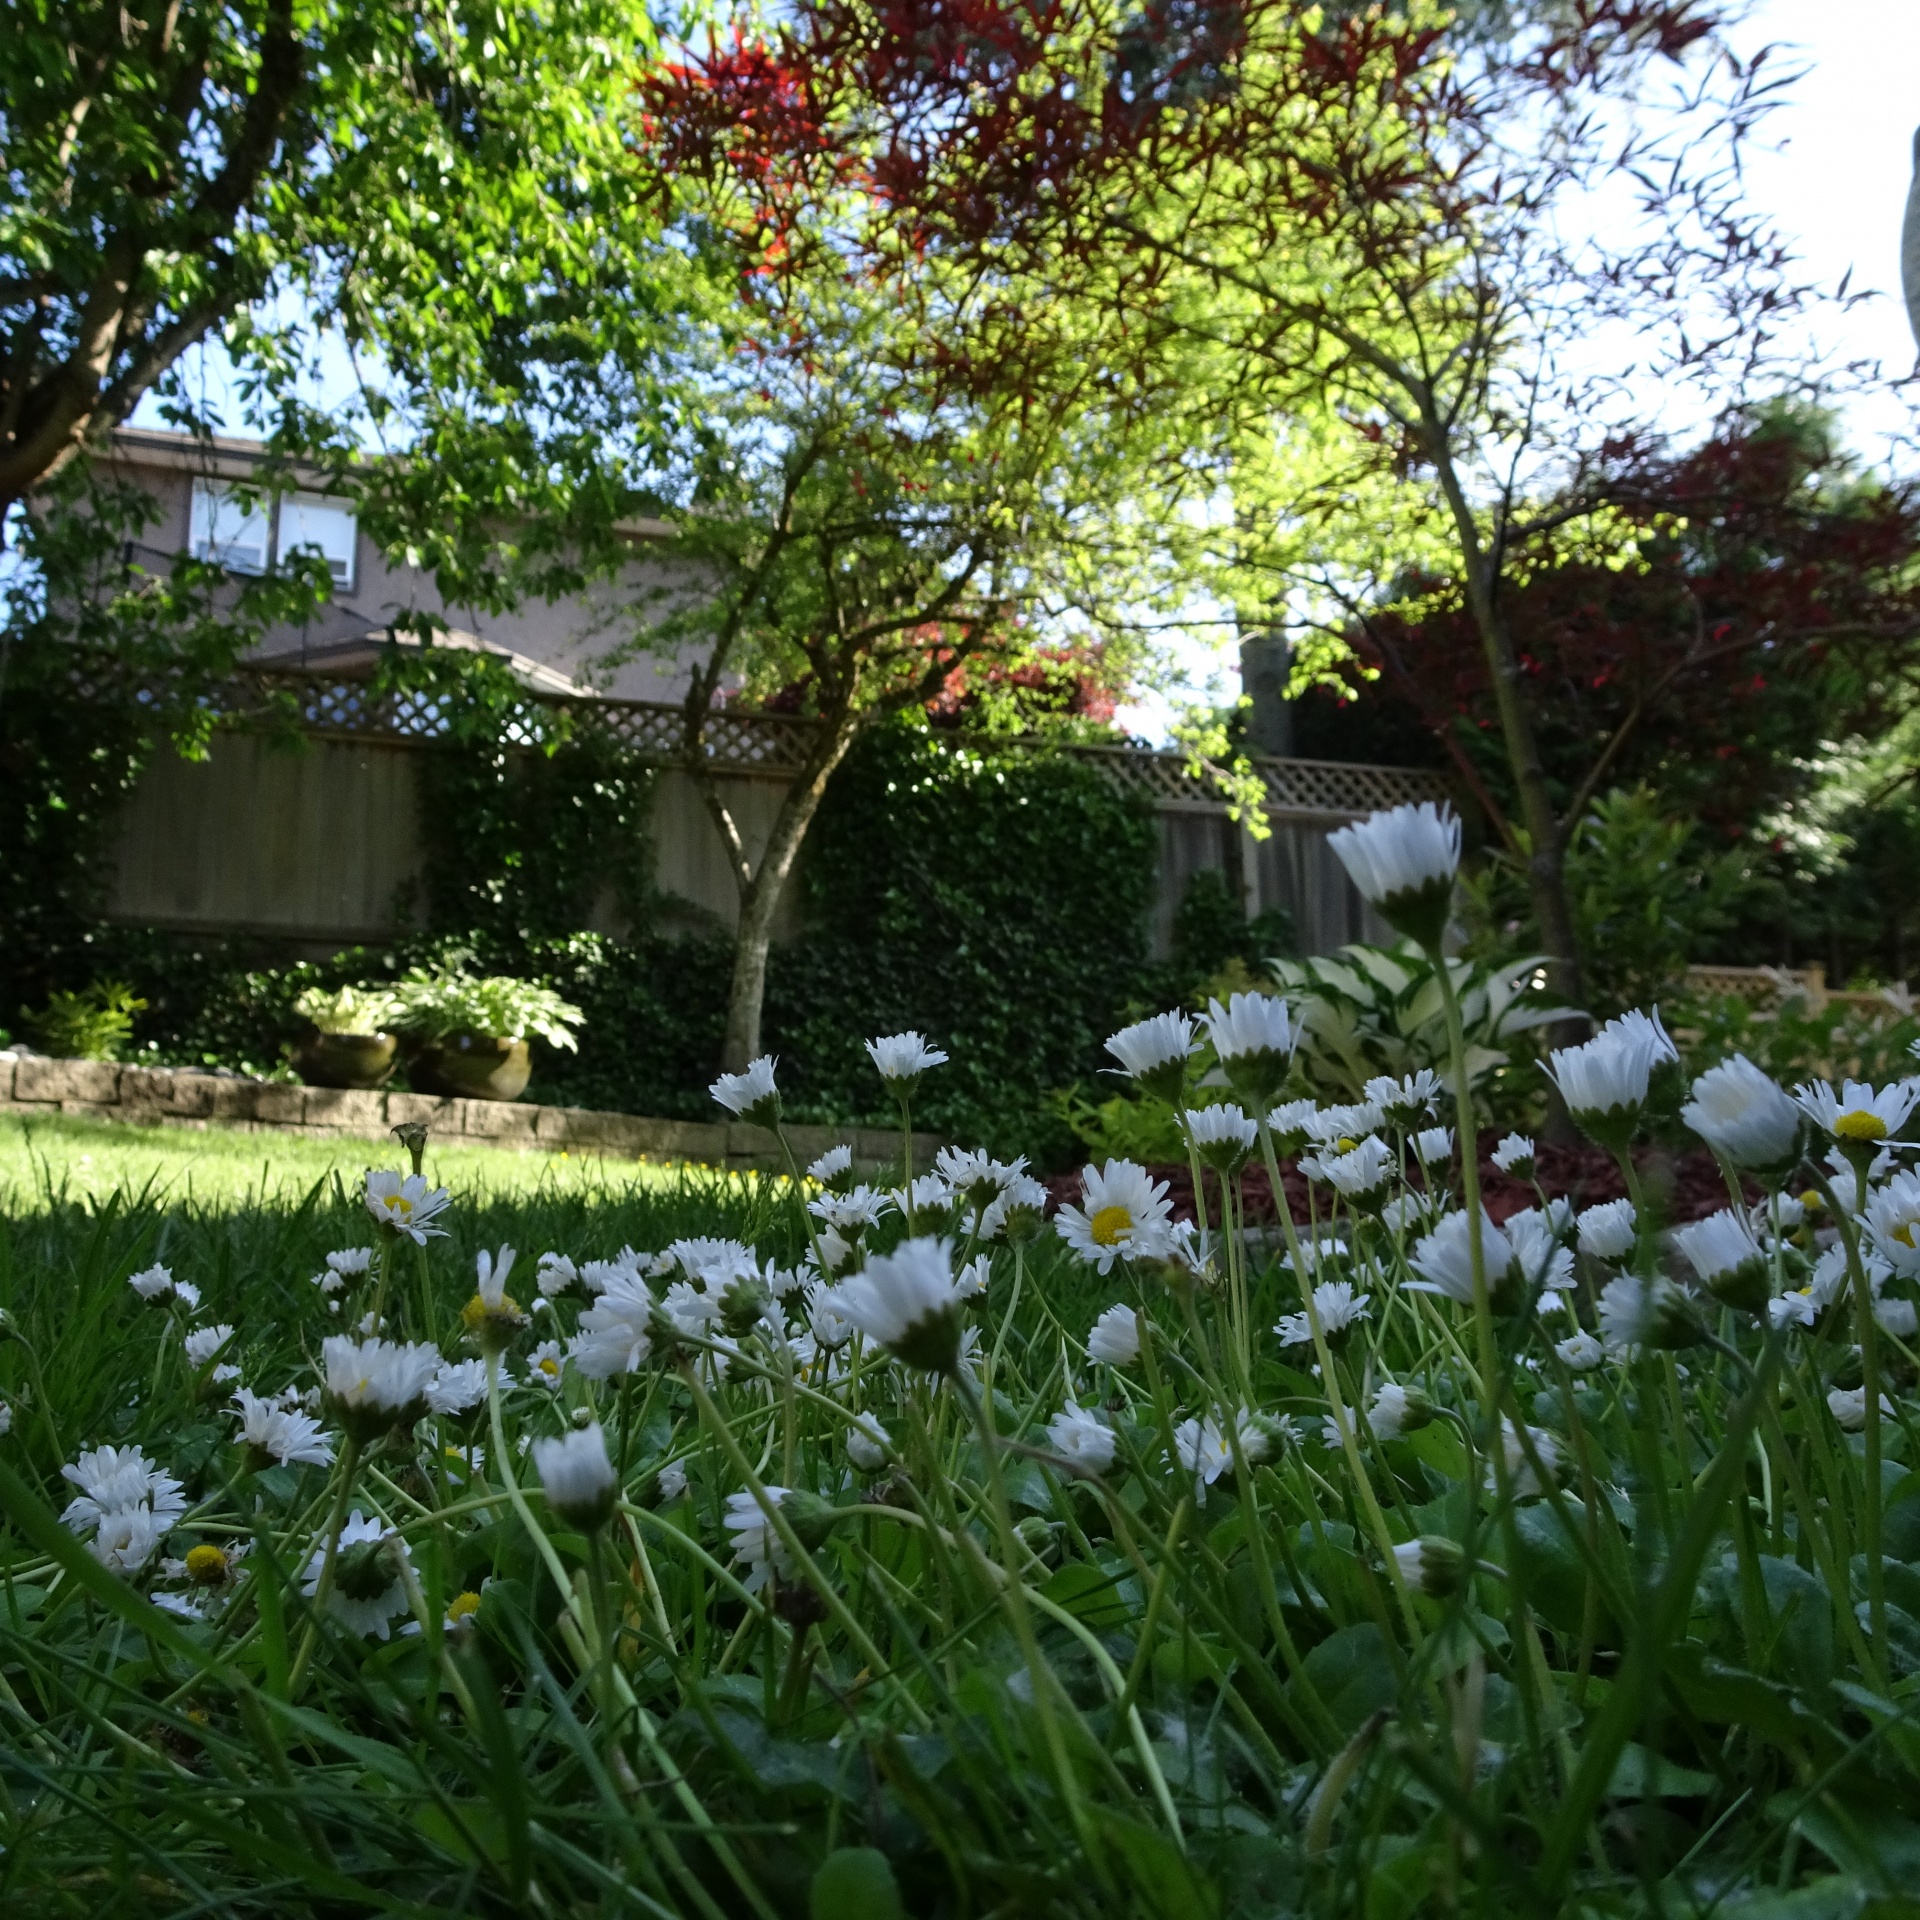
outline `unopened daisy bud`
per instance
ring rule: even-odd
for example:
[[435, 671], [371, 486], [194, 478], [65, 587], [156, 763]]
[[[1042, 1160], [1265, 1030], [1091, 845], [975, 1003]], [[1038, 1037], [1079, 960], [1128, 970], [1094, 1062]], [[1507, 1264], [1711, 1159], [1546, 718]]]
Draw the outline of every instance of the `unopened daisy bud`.
[[1431, 950], [1438, 948], [1444, 935], [1460, 853], [1460, 821], [1451, 809], [1424, 802], [1380, 810], [1329, 835], [1327, 842], [1364, 898], [1396, 929]]
[[203, 1543], [192, 1547], [185, 1556], [185, 1567], [188, 1580], [196, 1586], [209, 1587], [221, 1585], [226, 1580], [229, 1570], [228, 1556], [217, 1546]]
[[741, 1073], [722, 1073], [709, 1087], [710, 1096], [735, 1116], [752, 1124], [771, 1127], [777, 1124], [780, 1113], [780, 1099], [775, 1083], [773, 1056], [760, 1056]]
[[1712, 1295], [1737, 1310], [1758, 1316], [1766, 1312], [1770, 1292], [1768, 1260], [1742, 1216], [1728, 1209], [1675, 1231], [1674, 1242]]
[[953, 1280], [950, 1243], [943, 1239], [922, 1236], [904, 1242], [892, 1253], [871, 1258], [863, 1270], [839, 1284], [839, 1305], [866, 1336], [884, 1345], [909, 1367], [933, 1373], [952, 1373], [958, 1364], [961, 1327], [961, 1305]]
[[1231, 1087], [1258, 1111], [1274, 1103], [1287, 1079], [1298, 1038], [1285, 1001], [1274, 994], [1234, 993], [1224, 1007], [1218, 999], [1210, 1000], [1204, 1024]]
[[1497, 1169], [1515, 1179], [1530, 1180], [1535, 1172], [1535, 1145], [1531, 1139], [1515, 1132], [1503, 1137], [1492, 1153], [1492, 1162]]
[[[1850, 1389], [1834, 1387], [1826, 1396], [1829, 1409], [1837, 1424], [1847, 1431], [1861, 1431], [1866, 1423], [1867, 1399], [1865, 1386]], [[1892, 1416], [1896, 1411], [1893, 1402], [1883, 1393], [1880, 1397], [1880, 1410], [1884, 1416]]]
[[550, 1507], [560, 1519], [580, 1530], [590, 1532], [604, 1524], [614, 1510], [618, 1482], [600, 1425], [594, 1423], [552, 1439], [535, 1439], [532, 1450], [533, 1459]]
[[1227, 1175], [1237, 1172], [1245, 1163], [1257, 1139], [1257, 1125], [1237, 1105], [1223, 1104], [1210, 1107], [1187, 1110], [1182, 1116], [1183, 1123], [1203, 1164]]
[[1193, 1049], [1194, 1023], [1186, 1014], [1170, 1011], [1133, 1024], [1108, 1037], [1105, 1049], [1119, 1061], [1123, 1070], [1145, 1091], [1173, 1106], [1180, 1102]]
[[883, 1425], [869, 1413], [856, 1418], [847, 1430], [845, 1441], [847, 1455], [855, 1467], [864, 1472], [877, 1472], [887, 1464], [892, 1439]]
[[1464, 1580], [1466, 1564], [1464, 1552], [1457, 1544], [1438, 1536], [1423, 1537], [1394, 1546], [1393, 1553], [1402, 1580], [1409, 1589], [1435, 1599], [1445, 1598], [1458, 1591]]

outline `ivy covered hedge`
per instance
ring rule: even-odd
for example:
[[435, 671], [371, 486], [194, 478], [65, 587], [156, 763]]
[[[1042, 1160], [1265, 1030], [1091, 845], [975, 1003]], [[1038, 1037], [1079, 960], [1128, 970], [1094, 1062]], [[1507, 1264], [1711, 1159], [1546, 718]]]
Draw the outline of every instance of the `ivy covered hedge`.
[[[1037, 1115], [1049, 1091], [1097, 1084], [1104, 1036], [1133, 1014], [1183, 996], [1230, 957], [1274, 951], [1277, 928], [1246, 925], [1220, 876], [1199, 875], [1179, 919], [1173, 962], [1148, 957], [1156, 839], [1152, 810], [1070, 753], [973, 748], [906, 726], [871, 735], [838, 772], [809, 840], [800, 875], [803, 936], [772, 955], [765, 1015], [766, 1045], [783, 1056], [782, 1084], [795, 1117], [840, 1122], [892, 1119], [861, 1043], [867, 1035], [917, 1026], [953, 1056], [925, 1085], [916, 1122], [1054, 1161], [1072, 1153], [1071, 1135]], [[388, 980], [416, 963], [465, 958], [476, 970], [513, 972], [547, 981], [586, 1011], [578, 1056], [537, 1048], [533, 1099], [672, 1117], [711, 1118], [706, 1089], [719, 1055], [732, 950], [726, 935], [649, 933], [666, 915], [632, 856], [643, 843], [647, 776], [576, 742], [549, 756], [504, 753], [477, 728], [435, 758], [422, 792], [431, 930], [380, 948], [352, 949], [322, 963], [289, 964], [262, 943], [197, 941], [98, 927], [89, 948], [93, 975], [125, 978], [149, 1004], [135, 1028], [138, 1055], [157, 1062], [273, 1071], [299, 1024], [291, 1003], [307, 985]], [[610, 889], [639, 933], [627, 940], [577, 931], [594, 901]]]

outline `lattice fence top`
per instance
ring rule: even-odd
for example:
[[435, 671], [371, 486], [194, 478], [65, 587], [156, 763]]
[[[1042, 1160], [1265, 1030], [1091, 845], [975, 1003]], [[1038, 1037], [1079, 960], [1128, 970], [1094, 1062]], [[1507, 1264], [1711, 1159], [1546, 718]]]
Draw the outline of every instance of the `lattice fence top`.
[[[432, 691], [378, 690], [368, 681], [253, 667], [236, 673], [208, 703], [224, 718], [242, 724], [279, 720], [316, 735], [427, 743], [446, 736], [452, 727], [446, 700]], [[1356, 818], [1378, 808], [1445, 796], [1445, 783], [1431, 772], [1361, 764], [1270, 758], [1256, 763], [1267, 788], [1269, 812], [1279, 817], [1330, 821]], [[681, 759], [684, 715], [678, 706], [641, 701], [528, 694], [506, 729], [510, 743], [532, 747], [552, 741], [560, 713], [568, 714], [573, 731], [600, 733], [642, 760], [665, 763]], [[706, 759], [715, 769], [776, 775], [798, 771], [805, 762], [816, 723], [799, 716], [720, 711], [710, 716], [705, 729]], [[1220, 812], [1228, 802], [1204, 770], [1194, 773], [1181, 753], [1103, 746], [1071, 749], [1096, 764], [1118, 787], [1147, 796], [1162, 810]]]

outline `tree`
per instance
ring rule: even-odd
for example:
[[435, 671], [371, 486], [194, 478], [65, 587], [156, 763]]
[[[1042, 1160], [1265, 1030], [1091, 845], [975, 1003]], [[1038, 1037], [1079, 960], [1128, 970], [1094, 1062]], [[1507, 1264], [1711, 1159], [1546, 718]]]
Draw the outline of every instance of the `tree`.
[[[1866, 479], [1835, 442], [1831, 421], [1800, 409], [1772, 407], [1736, 411], [1699, 445], [1680, 454], [1631, 446], [1603, 450], [1590, 472], [1574, 538], [1542, 537], [1506, 594], [1510, 620], [1523, 639], [1517, 695], [1526, 705], [1556, 816], [1577, 826], [1606, 787], [1650, 782], [1671, 812], [1700, 820], [1729, 841], [1749, 834], [1807, 792], [1823, 743], [1879, 734], [1912, 709], [1920, 677], [1920, 488]], [[1460, 780], [1509, 843], [1514, 800], [1484, 654], [1457, 580], [1403, 580], [1391, 605], [1359, 609], [1350, 628], [1355, 667], [1409, 704], [1445, 748]]]
[[1039, 11], [993, 0], [958, 5], [811, 0], [787, 29], [794, 48], [861, 102], [842, 111], [873, 189], [869, 243], [996, 287], [1047, 286], [1054, 300], [1108, 316], [1107, 350], [1133, 370], [1179, 362], [1210, 394], [1209, 428], [1189, 467], [1210, 477], [1215, 505], [1187, 538], [1227, 601], [1255, 623], [1294, 631], [1306, 680], [1338, 661], [1358, 610], [1392, 604], [1399, 581], [1451, 582], [1478, 647], [1513, 799], [1495, 823], [1524, 870], [1561, 994], [1578, 1004], [1581, 962], [1563, 874], [1570, 821], [1555, 806], [1526, 682], [1514, 593], [1548, 548], [1608, 539], [1610, 448], [1652, 448], [1684, 398], [1704, 419], [1761, 376], [1781, 317], [1802, 298], [1780, 247], [1740, 201], [1739, 148], [1776, 89], [1772, 63], [1737, 63], [1693, 0], [1600, 0], [1476, 13], [1468, 33], [1442, 12], [1260, 0], [1067, 0]]
[[[671, 303], [612, 246], [596, 268], [537, 288], [498, 323], [482, 358], [450, 380], [426, 341], [386, 340], [389, 367], [406, 388], [414, 457], [367, 476], [382, 527], [427, 554], [461, 598], [508, 599], [610, 578], [626, 581], [635, 630], [627, 651], [668, 655], [689, 673], [680, 755], [728, 849], [741, 907], [722, 1064], [737, 1070], [758, 1051], [768, 949], [778, 908], [829, 781], [859, 735], [914, 706], [946, 706], [1040, 671], [1062, 643], [1127, 603], [1137, 613], [1155, 600], [1151, 541], [1124, 516], [1147, 468], [1168, 449], [1168, 410], [1114, 384], [1091, 343], [1004, 299], [974, 304], [943, 273], [909, 274], [850, 245], [866, 199], [817, 113], [824, 101], [804, 69], [778, 70], [764, 46], [734, 39], [653, 76], [643, 92], [623, 186], [642, 199], [684, 277]], [[715, 721], [741, 706], [771, 707], [807, 720], [804, 754], [763, 849], [751, 848], [710, 769]], [[631, 524], [642, 512], [670, 530], [647, 549], [666, 585], [632, 581]], [[1143, 651], [1113, 617], [1101, 671], [1122, 679]]]
[[[643, 0], [554, 0], [536, 10], [456, 5], [425, 11], [364, 0], [127, 1], [8, 2], [0, 13], [0, 101], [8, 157], [0, 199], [0, 517], [94, 446], [216, 328], [264, 390], [287, 392], [290, 335], [261, 304], [277, 293], [297, 293], [318, 318], [376, 315], [456, 329], [502, 285], [579, 241], [569, 230], [597, 160], [618, 156], [617, 107], [653, 34]], [[452, 256], [459, 272], [434, 280], [422, 270]]]

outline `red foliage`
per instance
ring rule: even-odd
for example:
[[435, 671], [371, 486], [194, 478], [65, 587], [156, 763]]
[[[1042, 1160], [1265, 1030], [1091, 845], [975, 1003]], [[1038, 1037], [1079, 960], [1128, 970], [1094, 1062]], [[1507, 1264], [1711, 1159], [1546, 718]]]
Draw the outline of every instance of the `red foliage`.
[[[1635, 763], [1713, 763], [1699, 800], [1703, 816], [1729, 833], [1751, 825], [1816, 741], [1868, 727], [1919, 663], [1920, 589], [1908, 563], [1920, 545], [1920, 499], [1909, 487], [1844, 491], [1810, 483], [1838, 478], [1831, 457], [1802, 431], [1764, 419], [1730, 424], [1699, 448], [1678, 457], [1621, 444], [1605, 448], [1578, 489], [1636, 522], [1643, 564], [1617, 568], [1581, 558], [1544, 566], [1508, 587], [1505, 610], [1550, 766], [1576, 784], [1620, 736], [1605, 783], [1631, 777]], [[1355, 650], [1445, 743], [1476, 786], [1485, 768], [1470, 735], [1492, 730], [1495, 698], [1481, 636], [1462, 596], [1446, 582], [1429, 583], [1439, 605], [1416, 620], [1393, 613], [1363, 616], [1352, 633]]]
[[[1713, 1156], [1702, 1147], [1677, 1156], [1647, 1148], [1635, 1160], [1648, 1199], [1670, 1223], [1679, 1224], [1702, 1218], [1728, 1205], [1727, 1189]], [[1610, 1153], [1592, 1144], [1548, 1145], [1537, 1148], [1538, 1181], [1550, 1198], [1565, 1196], [1579, 1208], [1625, 1196], [1625, 1182]], [[1480, 1137], [1480, 1175], [1484, 1206], [1497, 1222], [1538, 1203], [1533, 1188], [1497, 1170], [1490, 1157], [1502, 1134], [1490, 1128]], [[1243, 1178], [1247, 1217], [1251, 1225], [1273, 1224], [1277, 1219], [1266, 1170], [1257, 1164], [1248, 1167]], [[1192, 1178], [1185, 1164], [1165, 1164], [1148, 1169], [1155, 1180], [1167, 1182], [1175, 1219], [1194, 1218]], [[1303, 1226], [1313, 1218], [1307, 1180], [1290, 1162], [1281, 1171], [1293, 1220]], [[1081, 1201], [1081, 1176], [1074, 1172], [1052, 1176], [1048, 1182], [1052, 1207]], [[1208, 1178], [1210, 1220], [1220, 1221], [1220, 1200], [1216, 1178]], [[1752, 1188], [1746, 1197], [1757, 1202], [1760, 1190]], [[1320, 1215], [1326, 1214], [1322, 1189]]]

